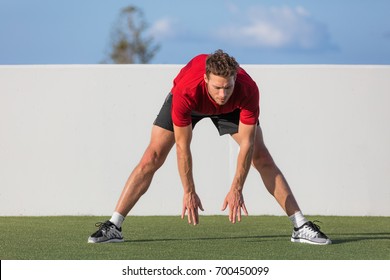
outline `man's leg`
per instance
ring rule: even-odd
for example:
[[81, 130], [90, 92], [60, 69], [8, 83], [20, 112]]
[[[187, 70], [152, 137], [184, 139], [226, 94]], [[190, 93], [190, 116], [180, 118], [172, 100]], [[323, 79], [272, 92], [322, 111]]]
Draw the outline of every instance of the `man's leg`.
[[150, 185], [154, 174], [163, 164], [171, 149], [175, 142], [173, 132], [154, 125], [152, 129], [150, 142], [138, 164], [130, 175], [125, 185], [118, 201], [112, 218], [104, 223], [98, 223], [99, 229], [89, 237], [88, 242], [93, 243], [122, 242], [123, 238], [121, 231], [121, 226], [124, 219], [137, 202], [142, 195], [146, 192]]
[[[270, 194], [272, 194], [288, 216], [300, 211], [299, 207], [285, 178], [280, 170], [276, 165], [273, 159], [265, 145], [263, 139], [261, 128], [258, 125], [255, 138], [253, 156], [252, 165], [257, 169], [261, 176], [265, 186]], [[231, 135], [239, 145], [240, 141], [238, 133]]]
[[253, 166], [257, 169], [261, 176], [265, 186], [270, 194], [272, 194], [288, 216], [290, 216], [299, 211], [301, 211], [288, 184], [284, 176], [278, 167], [275, 163], [272, 157], [264, 143], [262, 131], [259, 125], [257, 128], [254, 146], [253, 158], [252, 162]]
[[125, 217], [130, 211], [142, 195], [146, 192], [149, 187], [155, 172], [161, 167], [174, 144], [174, 134], [170, 131], [157, 126], [153, 126], [150, 142], [139, 163], [130, 175], [126, 183], [116, 206], [115, 211]]
[[[319, 227], [311, 222], [307, 221], [301, 212], [297, 202], [283, 174], [277, 166], [264, 143], [262, 131], [258, 125], [255, 138], [252, 165], [257, 169], [261, 176], [265, 186], [270, 194], [272, 194], [288, 216], [292, 222], [294, 226], [293, 234], [291, 240], [293, 242], [298, 242], [323, 245], [331, 244], [331, 240], [326, 235], [320, 231]], [[239, 133], [231, 135], [240, 144]]]

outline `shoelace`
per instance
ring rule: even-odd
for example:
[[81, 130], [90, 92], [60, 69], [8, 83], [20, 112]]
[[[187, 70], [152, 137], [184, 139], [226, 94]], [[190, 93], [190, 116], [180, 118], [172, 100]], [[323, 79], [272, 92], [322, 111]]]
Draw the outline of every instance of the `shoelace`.
[[99, 222], [95, 224], [96, 227], [100, 227], [99, 228], [98, 232], [100, 232], [106, 237], [109, 239], [112, 238], [122, 238], [121, 234], [117, 230], [111, 230], [115, 228], [116, 229], [116, 226], [108, 221], [106, 222]]
[[108, 223], [106, 222], [97, 222], [95, 225], [95, 227], [98, 227], [100, 231], [101, 230], [105, 229], [107, 229], [105, 230], [110, 229], [110, 227]]
[[313, 237], [319, 235], [317, 234], [321, 234], [320, 227], [317, 223], [321, 223], [320, 221], [316, 220], [314, 221], [309, 223], [309, 225], [307, 227], [310, 232], [309, 236], [310, 234]]
[[320, 226], [317, 224], [315, 223], [322, 223], [318, 220], [315, 220], [311, 223], [312, 225], [315, 230], [320, 232]]

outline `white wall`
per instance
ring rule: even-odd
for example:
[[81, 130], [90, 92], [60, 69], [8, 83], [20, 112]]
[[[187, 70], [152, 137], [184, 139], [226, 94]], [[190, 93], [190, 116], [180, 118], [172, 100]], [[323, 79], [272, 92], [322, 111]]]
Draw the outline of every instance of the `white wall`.
[[[0, 66], [0, 215], [111, 215], [126, 179], [148, 143], [151, 125], [181, 65], [134, 65], [122, 66], [96, 65], [54, 66]], [[371, 215], [390, 216], [390, 66], [268, 66], [248, 65], [244, 66], [259, 85], [261, 93], [261, 122], [266, 142], [277, 163], [286, 176], [304, 213], [328, 215]], [[206, 119], [196, 127], [193, 141], [194, 173], [198, 191], [205, 209], [204, 214], [222, 214], [220, 209], [234, 171], [237, 148], [228, 135], [220, 138], [210, 122]], [[157, 173], [150, 189], [132, 211], [132, 215], [181, 215], [182, 190], [176, 166], [174, 149], [166, 163]], [[251, 215], [262, 214], [282, 215], [282, 211], [273, 198], [266, 192], [258, 174], [251, 170], [244, 191], [247, 207]]]

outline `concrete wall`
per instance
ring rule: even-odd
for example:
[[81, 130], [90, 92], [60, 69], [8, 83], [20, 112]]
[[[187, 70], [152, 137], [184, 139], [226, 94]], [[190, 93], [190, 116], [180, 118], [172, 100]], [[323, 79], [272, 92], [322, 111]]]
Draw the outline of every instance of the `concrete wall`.
[[[0, 66], [0, 215], [111, 215], [126, 179], [138, 161], [148, 143], [151, 125], [181, 65], [131, 65], [125, 66], [93, 65], [53, 66]], [[390, 66], [270, 66], [246, 65], [246, 69], [258, 83], [261, 93], [261, 121], [266, 143], [287, 178], [304, 213], [328, 215], [371, 215], [390, 216]], [[195, 130], [193, 142], [194, 172], [197, 188], [205, 209], [204, 214], [223, 214], [220, 210], [234, 172], [238, 146], [227, 136], [219, 137], [210, 121], [206, 120], [199, 124]], [[149, 190], [132, 211], [132, 215], [181, 215], [182, 191], [173, 150], [166, 163], [157, 173]], [[275, 200], [266, 192], [258, 174], [251, 169], [244, 191], [248, 211], [253, 215], [260, 214], [284, 215]]]

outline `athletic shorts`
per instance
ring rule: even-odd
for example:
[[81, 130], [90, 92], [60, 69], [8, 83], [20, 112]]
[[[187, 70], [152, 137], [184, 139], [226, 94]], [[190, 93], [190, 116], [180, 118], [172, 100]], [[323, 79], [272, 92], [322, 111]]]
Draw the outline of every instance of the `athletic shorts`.
[[[236, 109], [235, 111], [229, 113], [217, 115], [207, 115], [201, 114], [194, 112], [191, 113], [192, 121], [192, 130], [198, 122], [204, 118], [210, 118], [214, 124], [218, 131], [221, 136], [227, 134], [234, 134], [238, 132], [239, 121], [240, 115], [240, 109]], [[172, 97], [172, 93], [169, 93], [164, 102], [158, 115], [153, 124], [155, 125], [173, 132], [173, 123], [171, 115]]]

